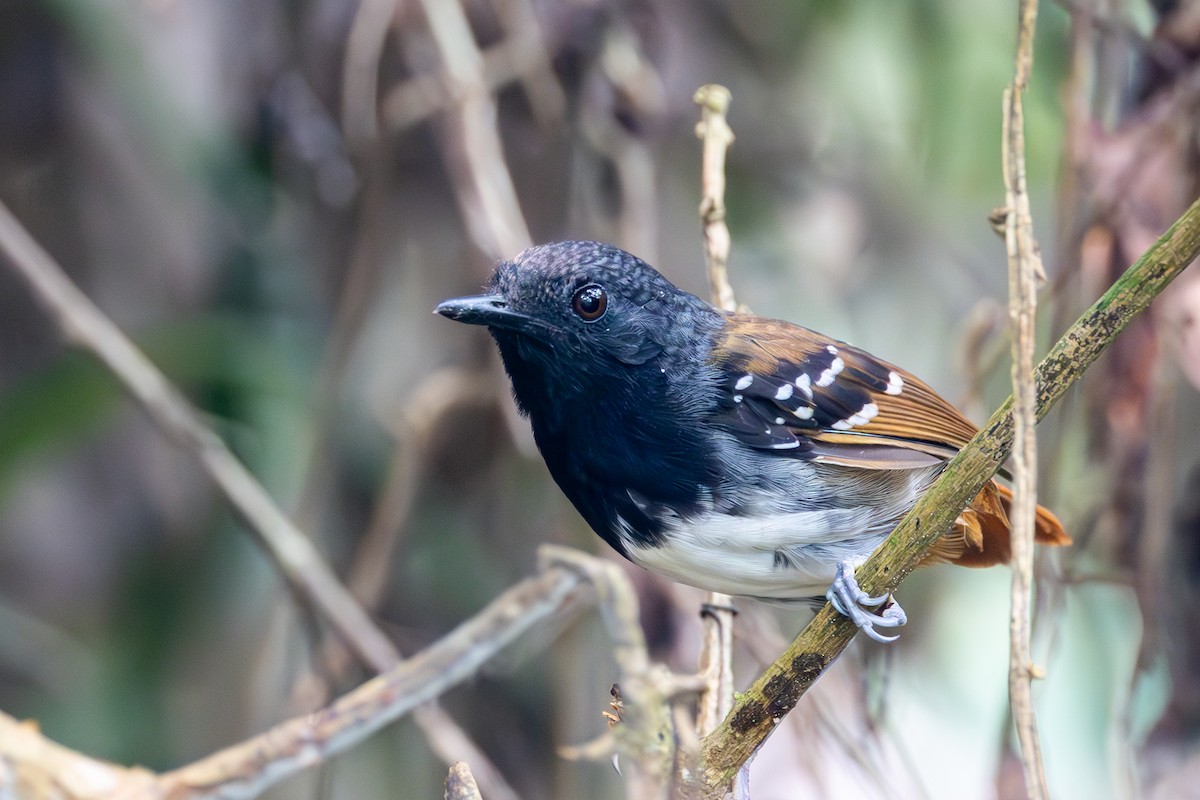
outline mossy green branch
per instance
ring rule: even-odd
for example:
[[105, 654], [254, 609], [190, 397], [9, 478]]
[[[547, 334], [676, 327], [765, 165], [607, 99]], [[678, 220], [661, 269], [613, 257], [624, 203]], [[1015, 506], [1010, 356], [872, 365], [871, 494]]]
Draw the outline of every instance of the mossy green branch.
[[[826, 604], [784, 653], [738, 699], [724, 722], [702, 742], [700, 796], [719, 796], [741, 766], [825, 669], [844, 649], [857, 631], [854, 625]], [[1145, 310], [1153, 299], [1200, 254], [1200, 200], [1193, 204], [1147, 252], [1066, 332], [1035, 370], [1039, 420], [1099, 356], [1133, 317]], [[916, 567], [935, 540], [949, 529], [960, 512], [992, 477], [1011, 451], [1013, 437], [1012, 398], [998, 409], [971, 442], [947, 466], [939, 480], [902, 521], [885, 542], [856, 573], [860, 585], [872, 595], [892, 591]]]

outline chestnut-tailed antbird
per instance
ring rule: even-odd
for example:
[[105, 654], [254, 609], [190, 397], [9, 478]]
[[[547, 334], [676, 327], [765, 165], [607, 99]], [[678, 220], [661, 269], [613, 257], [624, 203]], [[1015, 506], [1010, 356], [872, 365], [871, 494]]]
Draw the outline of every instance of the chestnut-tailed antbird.
[[[483, 295], [446, 300], [435, 309], [447, 318], [487, 327], [498, 347], [519, 408], [531, 421], [535, 441], [555, 481], [589, 525], [617, 551], [638, 565], [694, 587], [777, 602], [820, 601], [822, 595], [876, 641], [894, 640], [876, 630], [905, 624], [904, 611], [886, 596], [870, 597], [855, 581], [854, 570], [874, 551], [939, 474], [946, 463], [977, 431], [958, 410], [914, 375], [851, 345], [788, 322], [723, 311], [673, 285], [644, 261], [617, 248], [596, 242], [560, 242], [531, 248], [497, 266]], [[982, 567], [1010, 560], [1009, 489], [992, 480], [929, 551], [926, 561]], [[1054, 514], [1038, 507], [1035, 540], [1056, 546], [1071, 542]]]

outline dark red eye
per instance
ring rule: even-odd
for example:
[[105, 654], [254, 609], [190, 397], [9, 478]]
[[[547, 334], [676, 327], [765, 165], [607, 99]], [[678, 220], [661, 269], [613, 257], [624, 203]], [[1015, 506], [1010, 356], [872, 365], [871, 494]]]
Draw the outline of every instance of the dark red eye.
[[604, 288], [597, 284], [590, 284], [577, 290], [572, 298], [572, 307], [575, 313], [586, 322], [593, 322], [598, 320], [605, 314], [607, 307], [607, 294]]

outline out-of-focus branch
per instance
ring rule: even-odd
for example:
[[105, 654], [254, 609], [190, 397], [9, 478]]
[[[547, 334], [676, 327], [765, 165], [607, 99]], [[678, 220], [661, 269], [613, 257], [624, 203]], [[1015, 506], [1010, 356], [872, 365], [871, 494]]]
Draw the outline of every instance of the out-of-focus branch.
[[388, 570], [410, 512], [419, 479], [418, 469], [428, 452], [431, 438], [442, 421], [454, 412], [476, 415], [496, 404], [496, 394], [490, 390], [495, 383], [484, 376], [449, 367], [432, 374], [416, 387], [392, 427], [397, 443], [385, 484], [347, 575], [347, 583], [354, 594], [367, 608], [375, 608], [382, 598], [386, 585]]
[[[329, 342], [320, 367], [314, 406], [314, 440], [297, 511], [300, 521], [317, 518], [316, 507], [322, 500], [327, 476], [324, 467], [336, 400], [350, 351], [357, 338], [380, 273], [380, 234], [386, 227], [387, 204], [384, 190], [391, 162], [389, 145], [379, 137], [378, 82], [381, 57], [398, 0], [362, 0], [348, 36], [343, 75], [343, 112], [342, 127], [349, 149], [364, 162], [365, 187], [361, 195], [358, 231]], [[368, 609], [377, 608], [416, 481], [415, 468], [422, 446], [399, 442], [385, 489], [346, 581], [352, 593]], [[448, 765], [466, 759], [475, 769], [491, 800], [516, 800], [517, 796], [498, 768], [445, 710], [433, 702], [414, 711], [414, 719], [433, 751]], [[333, 676], [341, 674], [347, 661], [347, 651], [334, 639], [326, 639], [322, 658]], [[409, 403], [418, 416], [430, 399], [429, 393], [418, 392]], [[528, 45], [530, 37], [540, 40], [537, 27], [515, 44]]]
[[[616, 190], [619, 194], [615, 233], [616, 239], [623, 247], [652, 263], [658, 259], [658, 205], [659, 171], [652, 148], [640, 130], [649, 122], [661, 118], [666, 108], [665, 88], [661, 77], [642, 48], [641, 41], [631, 26], [614, 22], [605, 28], [597, 57], [583, 79], [579, 115], [579, 130], [590, 146], [607, 160], [616, 177]], [[585, 206], [596, 202], [595, 194], [589, 192], [580, 197]]]
[[[562, 123], [566, 107], [566, 97], [553, 68], [551, 56], [540, 24], [531, 0], [491, 0], [504, 31], [505, 38], [502, 49], [493, 54], [490, 50], [483, 50], [484, 76], [491, 80], [495, 79], [487, 69], [490, 57], [499, 63], [494, 66], [511, 70], [515, 79], [520, 81], [534, 117], [542, 125], [547, 127], [556, 126]], [[493, 83], [489, 91], [496, 89]]]
[[[333, 629], [355, 654], [378, 673], [399, 665], [403, 656], [373, 623], [347, 589], [332, 574], [311, 543], [279, 509], [256, 480], [159, 371], [89, 299], [79, 291], [49, 255], [26, 232], [4, 206], [0, 205], [0, 250], [6, 253], [16, 271], [26, 278], [67, 339], [93, 352], [116, 376], [168, 436], [195, 455], [278, 564], [295, 592], [328, 619]], [[439, 706], [417, 708], [415, 718], [435, 750], [445, 758], [471, 757], [491, 794], [500, 799], [516, 796], [493, 765], [463, 731]]]
[[383, 727], [469, 678], [486, 662], [533, 627], [571, 612], [592, 593], [576, 571], [551, 566], [509, 589], [472, 618], [420, 653], [346, 694], [319, 711], [283, 722], [259, 735], [176, 770], [156, 775], [140, 768], [128, 769], [89, 758], [45, 739], [36, 727], [0, 713], [0, 797], [58, 797], [67, 800], [195, 800], [252, 798], [291, 775], [349, 749]]
[[[490, 92], [484, 58], [477, 44], [460, 0], [420, 0], [445, 74], [447, 96], [453, 101], [441, 141], [445, 159], [453, 180], [455, 195], [469, 234], [476, 247], [491, 260], [510, 257], [530, 246], [532, 242], [507, 163], [497, 127], [497, 109]], [[504, 404], [506, 422], [517, 446], [528, 454], [534, 448], [526, 425], [519, 419], [514, 403]]]
[[510, 257], [531, 245], [531, 239], [507, 165], [497, 129], [497, 112], [484, 74], [484, 61], [459, 0], [420, 0], [450, 85], [450, 94], [456, 101], [448, 127], [450, 145], [446, 156], [456, 183], [456, 194], [471, 236], [479, 249], [491, 258]]
[[[496, 394], [485, 390], [483, 378], [448, 368], [430, 375], [412, 394], [401, 413], [395, 432], [397, 441], [386, 481], [346, 577], [347, 585], [358, 601], [367, 609], [375, 609], [383, 598], [395, 552], [401, 541], [419, 479], [419, 469], [428, 450], [429, 438], [445, 415], [468, 405], [481, 406], [496, 402]], [[473, 765], [474, 776], [487, 792], [488, 800], [517, 800], [518, 796], [499, 769], [462, 728], [436, 701], [414, 710], [413, 718], [435, 754], [449, 765], [464, 760]], [[338, 640], [329, 638], [324, 642], [321, 659], [328, 675], [337, 676], [344, 674], [350, 656]]]
[[1030, 640], [1034, 545], [1037, 499], [1036, 394], [1033, 372], [1034, 360], [1036, 296], [1039, 277], [1045, 278], [1032, 227], [1032, 217], [1026, 183], [1023, 94], [1027, 87], [1033, 60], [1033, 43], [1037, 12], [1037, 0], [1020, 0], [1014, 81], [1004, 92], [1002, 156], [1007, 209], [1005, 235], [1009, 277], [1009, 310], [1012, 321], [1013, 444], [1012, 463], [1014, 497], [1010, 511], [1012, 560], [1009, 680], [1010, 703], [1019, 743], [1027, 796], [1032, 800], [1040, 800], [1048, 796], [1032, 694], [1033, 667]]
[[[535, 116], [542, 125], [561, 123], [566, 103], [564, 93], [552, 69], [551, 60], [542, 31], [525, 0], [515, 0], [511, 9], [504, 9], [502, 15], [507, 35], [501, 42], [491, 45], [481, 51], [482, 76], [489, 94], [521, 81]], [[459, 101], [461, 95], [448, 71], [438, 73], [417, 75], [393, 87], [383, 96], [380, 115], [385, 126], [396, 132], [406, 130], [427, 120], [436, 114], [454, 107]]]
[[380, 672], [398, 661], [397, 651], [325, 564], [309, 540], [293, 525], [254, 477], [159, 370], [70, 280], [61, 268], [0, 203], [0, 248], [17, 274], [25, 279], [65, 339], [93, 353], [116, 377], [166, 435], [197, 458], [205, 472], [215, 482], [279, 566], [289, 584], [301, 599], [312, 604], [363, 661]]
[[355, 15], [347, 41], [342, 80], [342, 130], [352, 150], [359, 150], [362, 145], [377, 140], [379, 132], [377, 104], [379, 67], [389, 28], [389, 21], [395, 13], [398, 0], [361, 0]]
[[457, 762], [450, 767], [445, 784], [444, 800], [483, 800], [477, 783], [468, 765], [463, 762]]
[[641, 624], [636, 593], [627, 576], [618, 565], [569, 548], [544, 544], [538, 553], [543, 565], [558, 565], [575, 571], [586, 578], [596, 591], [599, 609], [613, 643], [613, 655], [620, 677], [619, 690], [624, 712], [611, 734], [584, 746], [568, 749], [574, 757], [594, 757], [615, 747], [619, 756], [627, 797], [637, 800], [669, 800], [678, 796], [677, 769], [681, 747], [695, 744], [694, 738], [688, 742], [686, 727], [677, 726], [672, 701], [677, 695], [701, 690], [701, 681], [694, 676], [673, 675], [664, 665], [651, 662]]
[[[4, 206], [0, 205], [0, 247], [18, 273], [28, 280], [36, 295], [53, 317], [64, 337], [94, 353], [114, 374], [168, 436], [195, 455], [278, 564], [295, 593], [318, 610], [352, 651], [375, 671], [382, 672], [401, 663], [401, 654], [374, 624], [347, 589], [334, 576], [310, 542], [281, 511], [258, 482], [204, 423], [190, 404], [161, 373], [71, 281], [47, 253], [35, 242]], [[418, 721], [434, 749], [443, 755], [470, 756], [496, 797], [516, 797], [491, 764], [452, 719], [436, 705], [416, 710]]]
[[[706, 260], [713, 302], [726, 311], [736, 310], [737, 304], [727, 273], [731, 238], [725, 220], [725, 154], [735, 138], [725, 118], [731, 95], [724, 86], [709, 84], [698, 89], [693, 98], [701, 109], [701, 120], [695, 129], [702, 142], [701, 203], [699, 208], [704, 235]], [[732, 647], [735, 610], [730, 595], [714, 592], [708, 596], [703, 613], [705, 631], [699, 669], [707, 682], [700, 697], [697, 730], [700, 736], [709, 735], [729, 712], [733, 701]]]
[[[735, 702], [733, 710], [718, 729], [703, 741], [700, 796], [719, 797], [745, 762], [857, 632], [853, 623], [826, 604], [783, 654]], [[1197, 200], [1059, 340], [1036, 369], [1037, 417], [1041, 419], [1119, 334], [1200, 252], [1200, 204]], [[918, 502], [870, 559], [855, 573], [864, 590], [872, 594], [891, 593], [918, 564], [935, 540], [948, 530], [959, 513], [994, 474], [1011, 450], [1014, 433], [1011, 398], [994, 413], [981, 431], [947, 465], [938, 481]]]
[[697, 127], [697, 134], [704, 142], [702, 157], [702, 199], [699, 211], [702, 221], [711, 291], [718, 306], [727, 311], [736, 311], [736, 301], [727, 274], [727, 265], [730, 248], [730, 235], [725, 219], [725, 158], [727, 150], [735, 138], [726, 120], [726, 113], [731, 97], [729, 90], [716, 84], [708, 84], [697, 90], [693, 99], [701, 108], [701, 120]]

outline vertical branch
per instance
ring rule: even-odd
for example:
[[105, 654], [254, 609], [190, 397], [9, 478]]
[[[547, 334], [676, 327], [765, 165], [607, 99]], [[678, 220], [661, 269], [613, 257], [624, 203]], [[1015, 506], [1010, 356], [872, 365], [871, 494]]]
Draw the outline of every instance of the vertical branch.
[[[735, 297], [726, 273], [731, 240], [725, 220], [725, 154], [734, 137], [725, 116], [732, 95], [725, 87], [709, 83], [695, 93], [694, 100], [701, 108], [701, 120], [695, 131], [702, 141], [702, 200], [699, 208], [703, 228], [710, 285], [714, 302], [725, 311], [736, 310]], [[697, 727], [699, 735], [706, 736], [724, 719], [732, 707], [733, 690], [732, 667], [732, 632], [735, 610], [728, 595], [715, 592], [709, 594], [704, 607], [705, 632], [700, 661], [700, 670], [705, 679], [705, 688], [700, 697]]]
[[729, 90], [720, 85], [708, 84], [698, 89], [693, 98], [701, 108], [701, 120], [696, 129], [697, 134], [702, 140], [702, 199], [699, 210], [703, 228], [710, 285], [715, 304], [727, 311], [737, 310], [733, 290], [728, 280], [727, 265], [731, 242], [730, 234], [725, 220], [726, 212], [724, 197], [726, 184], [725, 171], [726, 151], [735, 138], [726, 120], [726, 113], [731, 97]]
[[421, 5], [427, 19], [432, 37], [458, 102], [447, 129], [451, 146], [446, 158], [456, 181], [456, 192], [471, 236], [481, 251], [491, 258], [508, 257], [528, 247], [532, 243], [507, 163], [497, 128], [497, 110], [484, 74], [484, 61], [460, 0], [422, 0]]
[[468, 765], [464, 762], [456, 762], [450, 768], [446, 779], [444, 796], [445, 800], [482, 800], [478, 785]]
[[1004, 92], [1003, 137], [1003, 162], [1007, 212], [1005, 233], [1012, 325], [1012, 374], [1014, 405], [1014, 436], [1013, 455], [1014, 497], [1011, 511], [1012, 567], [1009, 685], [1011, 706], [1019, 742], [1027, 795], [1036, 800], [1048, 797], [1030, 685], [1034, 674], [1030, 650], [1030, 616], [1035, 518], [1037, 503], [1036, 477], [1037, 459], [1035, 430], [1037, 401], [1034, 374], [1035, 313], [1037, 281], [1043, 270], [1033, 234], [1024, 155], [1024, 122], [1022, 100], [1032, 66], [1032, 47], [1037, 11], [1037, 0], [1019, 1], [1019, 27], [1013, 84]]

